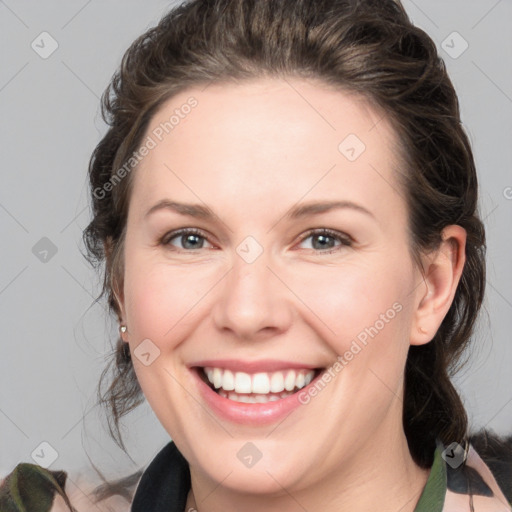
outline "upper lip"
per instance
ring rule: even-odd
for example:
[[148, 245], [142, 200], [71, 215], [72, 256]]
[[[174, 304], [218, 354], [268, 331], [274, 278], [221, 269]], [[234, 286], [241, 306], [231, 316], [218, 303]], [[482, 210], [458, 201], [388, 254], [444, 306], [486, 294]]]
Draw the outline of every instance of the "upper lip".
[[233, 359], [213, 359], [211, 360], [201, 360], [188, 365], [190, 368], [197, 367], [209, 367], [226, 369], [235, 372], [255, 373], [260, 372], [271, 372], [289, 369], [308, 369], [315, 370], [321, 367], [314, 365], [297, 362], [269, 359], [248, 361]]

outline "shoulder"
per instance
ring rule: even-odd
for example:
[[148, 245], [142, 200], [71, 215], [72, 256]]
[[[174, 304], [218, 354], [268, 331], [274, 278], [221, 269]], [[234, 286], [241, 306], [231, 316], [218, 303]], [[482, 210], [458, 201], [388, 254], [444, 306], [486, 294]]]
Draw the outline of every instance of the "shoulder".
[[512, 436], [501, 437], [487, 430], [482, 430], [470, 437], [471, 444], [478, 455], [488, 468], [492, 474], [503, 493], [509, 502], [512, 503]]
[[52, 471], [33, 464], [25, 463], [19, 463], [11, 472], [0, 480], [0, 510], [12, 512], [29, 510], [33, 512], [90, 512], [130, 512], [130, 506], [133, 490], [141, 474], [137, 473], [116, 482], [108, 482], [108, 493], [103, 485], [97, 486], [88, 475], [80, 474], [70, 474], [64, 471]]
[[446, 466], [447, 476], [447, 488], [444, 511], [467, 511], [472, 510], [484, 512], [510, 512], [512, 500], [512, 436], [504, 439], [484, 430], [470, 437], [470, 444], [465, 464], [453, 467], [448, 461]]

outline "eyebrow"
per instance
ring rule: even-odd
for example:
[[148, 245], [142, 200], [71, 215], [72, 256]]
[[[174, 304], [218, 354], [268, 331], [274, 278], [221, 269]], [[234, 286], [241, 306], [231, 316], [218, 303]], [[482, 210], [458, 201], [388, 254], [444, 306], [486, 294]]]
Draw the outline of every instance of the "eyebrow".
[[[290, 220], [312, 215], [322, 214], [335, 209], [351, 209], [365, 214], [375, 219], [373, 214], [366, 208], [358, 204], [351, 201], [325, 201], [323, 202], [312, 202], [295, 206], [288, 211], [283, 217]], [[160, 201], [153, 206], [145, 213], [145, 218], [157, 211], [164, 210], [170, 210], [182, 215], [209, 220], [217, 217], [209, 207], [200, 204], [182, 203], [165, 199]]]
[[199, 218], [210, 219], [216, 216], [209, 207], [198, 204], [194, 204], [182, 203], [165, 199], [160, 201], [153, 206], [146, 212], [145, 217], [147, 217], [157, 211], [164, 210], [171, 210], [183, 215]]
[[351, 209], [365, 214], [373, 218], [375, 218], [373, 214], [367, 208], [351, 201], [346, 200], [342, 201], [312, 202], [296, 206], [290, 210], [285, 215], [286, 218], [293, 219], [310, 215], [321, 214], [336, 209]]

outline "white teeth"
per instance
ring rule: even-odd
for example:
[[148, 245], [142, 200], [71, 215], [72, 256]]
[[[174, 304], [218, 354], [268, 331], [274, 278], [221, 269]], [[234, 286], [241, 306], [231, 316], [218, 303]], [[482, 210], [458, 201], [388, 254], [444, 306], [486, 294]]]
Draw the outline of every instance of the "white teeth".
[[234, 392], [227, 392], [221, 389], [220, 389], [218, 393], [221, 396], [230, 400], [245, 403], [265, 403], [278, 400], [284, 398], [293, 394], [292, 392], [287, 392], [285, 391], [279, 394], [270, 394], [266, 395], [262, 394], [250, 394], [252, 395], [244, 394], [238, 394]]
[[207, 367], [203, 369], [209, 382], [216, 388], [227, 392], [234, 391], [233, 395], [239, 396], [245, 394], [269, 395], [268, 400], [280, 399], [269, 393], [275, 393], [290, 392], [302, 388], [310, 383], [314, 377], [314, 370], [287, 370], [268, 373], [264, 372], [250, 374], [243, 372], [238, 372], [234, 373], [228, 369]]
[[214, 368], [213, 373], [213, 383], [216, 388], [217, 388], [221, 387], [223, 379], [222, 376], [222, 371], [218, 368]]
[[235, 389], [235, 379], [233, 373], [229, 370], [225, 370], [223, 376], [222, 384], [222, 388], [227, 391], [230, 391]]
[[265, 373], [258, 373], [253, 376], [252, 381], [252, 393], [265, 394], [269, 393], [270, 389], [270, 381], [269, 376]]
[[233, 373], [229, 370], [223, 370], [219, 368], [206, 368], [205, 366], [204, 370], [210, 383], [212, 383], [216, 389], [223, 387], [222, 388], [227, 391], [235, 390], [235, 382]]
[[[252, 389], [251, 388], [251, 376], [248, 374], [240, 372], [236, 372], [235, 375], [235, 382], [234, 389], [236, 393], [251, 393]], [[220, 386], [214, 386], [218, 388], [224, 386], [218, 385]]]
[[287, 374], [284, 381], [284, 385], [286, 390], [288, 391], [292, 391], [295, 387], [296, 379], [295, 371], [291, 370], [287, 373]]
[[282, 372], [277, 372], [273, 374], [272, 375], [270, 381], [270, 391], [275, 393], [280, 392], [284, 390], [284, 377]]

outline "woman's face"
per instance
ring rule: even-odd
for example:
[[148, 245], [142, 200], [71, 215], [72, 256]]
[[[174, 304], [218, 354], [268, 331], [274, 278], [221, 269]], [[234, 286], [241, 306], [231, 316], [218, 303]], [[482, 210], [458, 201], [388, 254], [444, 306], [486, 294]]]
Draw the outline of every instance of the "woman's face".
[[238, 85], [215, 85], [187, 90], [168, 101], [153, 118], [146, 133], [147, 152], [135, 172], [127, 224], [122, 310], [136, 373], [145, 396], [161, 422], [198, 475], [244, 492], [274, 492], [303, 488], [363, 460], [368, 468], [376, 450], [402, 434], [403, 373], [417, 306], [426, 290], [409, 252], [406, 204], [397, 179], [397, 163], [393, 153], [394, 134], [386, 120], [359, 99], [308, 81], [267, 79]]

